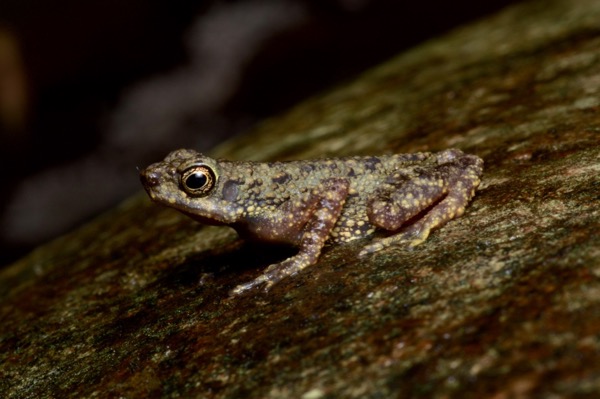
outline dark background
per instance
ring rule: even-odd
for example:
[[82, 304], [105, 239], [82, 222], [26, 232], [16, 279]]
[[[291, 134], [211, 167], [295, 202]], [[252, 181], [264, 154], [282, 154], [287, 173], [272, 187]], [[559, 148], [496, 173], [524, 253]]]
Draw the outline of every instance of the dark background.
[[473, 1], [309, 0], [261, 0], [174, 2], [164, 0], [142, 1], [89, 0], [85, 2], [77, 1], [1, 0], [0, 5], [0, 167], [3, 173], [0, 194], [0, 267], [18, 258], [36, 245], [70, 229], [141, 189], [135, 169], [162, 158], [172, 149], [186, 146], [205, 151], [224, 139], [248, 129], [259, 120], [283, 110], [302, 99], [340, 83], [410, 47], [457, 26], [496, 11], [516, 0]]

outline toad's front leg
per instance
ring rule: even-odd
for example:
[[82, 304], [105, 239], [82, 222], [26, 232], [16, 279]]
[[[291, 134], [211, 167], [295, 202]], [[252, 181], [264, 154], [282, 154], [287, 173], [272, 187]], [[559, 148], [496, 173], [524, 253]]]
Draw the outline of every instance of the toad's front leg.
[[332, 178], [324, 181], [321, 187], [313, 192], [307, 202], [313, 205], [305, 207], [309, 213], [300, 240], [299, 253], [277, 264], [270, 265], [263, 274], [248, 283], [240, 284], [231, 291], [231, 295], [237, 295], [264, 284], [267, 290], [274, 284], [284, 278], [295, 274], [307, 267], [316, 263], [323, 247], [338, 219], [342, 211], [348, 193], [349, 185], [347, 180], [339, 178]]

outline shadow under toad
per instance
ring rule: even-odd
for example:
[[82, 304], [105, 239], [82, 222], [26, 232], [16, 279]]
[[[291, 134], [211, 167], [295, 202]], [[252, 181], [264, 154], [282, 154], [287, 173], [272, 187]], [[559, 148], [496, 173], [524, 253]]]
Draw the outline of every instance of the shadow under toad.
[[260, 274], [270, 265], [284, 260], [297, 253], [298, 249], [293, 247], [237, 240], [222, 247], [193, 254], [180, 263], [164, 271], [163, 276], [156, 281], [157, 284], [183, 288], [189, 288], [195, 285], [211, 290], [220, 291], [225, 296], [231, 288], [242, 282], [251, 280]]

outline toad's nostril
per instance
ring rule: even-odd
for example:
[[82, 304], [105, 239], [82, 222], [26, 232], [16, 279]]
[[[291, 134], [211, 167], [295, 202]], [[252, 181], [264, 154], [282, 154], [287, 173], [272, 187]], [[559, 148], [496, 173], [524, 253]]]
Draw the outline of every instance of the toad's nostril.
[[143, 184], [149, 186], [156, 186], [159, 184], [160, 180], [160, 175], [158, 172], [154, 171], [150, 171], [147, 169], [143, 171], [142, 171], [140, 175]]

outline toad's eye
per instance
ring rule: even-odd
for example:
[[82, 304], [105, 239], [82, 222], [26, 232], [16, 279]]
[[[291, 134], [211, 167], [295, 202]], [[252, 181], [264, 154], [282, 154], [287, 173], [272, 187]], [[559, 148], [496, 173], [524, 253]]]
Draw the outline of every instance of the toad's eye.
[[213, 170], [206, 165], [195, 165], [185, 170], [181, 176], [181, 183], [183, 188], [189, 195], [196, 196], [203, 196], [208, 194], [215, 185], [215, 175]]

